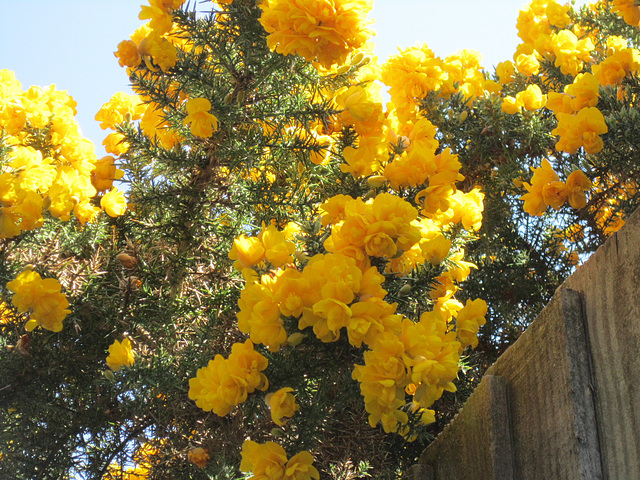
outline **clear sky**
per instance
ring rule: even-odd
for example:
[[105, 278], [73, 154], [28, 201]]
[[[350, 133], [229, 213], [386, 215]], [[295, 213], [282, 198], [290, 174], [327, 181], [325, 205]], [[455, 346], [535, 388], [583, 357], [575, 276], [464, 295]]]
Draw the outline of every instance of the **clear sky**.
[[[100, 107], [117, 91], [128, 91], [128, 79], [124, 69], [120, 68], [113, 53], [120, 41], [127, 38], [142, 23], [137, 17], [143, 0], [0, 0], [0, 68], [12, 69], [25, 89], [32, 85], [46, 86], [54, 83], [58, 89], [68, 91], [78, 103], [78, 119], [84, 135], [96, 144], [99, 157], [103, 154], [101, 144], [107, 132], [101, 130], [93, 117]], [[511, 58], [518, 42], [515, 25], [519, 9], [526, 4], [527, 0], [376, 0], [371, 16], [376, 22], [373, 27], [377, 34], [373, 39], [380, 62], [397, 52], [397, 47], [405, 48], [424, 41], [438, 56], [446, 56], [464, 48], [479, 50], [483, 56], [483, 66], [488, 69], [505, 59]]]

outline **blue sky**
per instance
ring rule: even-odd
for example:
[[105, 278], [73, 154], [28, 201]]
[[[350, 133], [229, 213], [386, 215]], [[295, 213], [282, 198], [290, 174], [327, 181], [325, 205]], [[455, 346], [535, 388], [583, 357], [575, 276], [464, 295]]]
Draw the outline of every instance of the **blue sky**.
[[[93, 117], [100, 107], [117, 91], [129, 91], [128, 80], [124, 69], [120, 68], [113, 53], [120, 41], [127, 38], [142, 23], [137, 17], [143, 0], [0, 0], [0, 68], [13, 70], [24, 88], [34, 85], [44, 86], [55, 84], [58, 89], [67, 90], [78, 103], [78, 119], [84, 135], [96, 144], [98, 156], [104, 155], [101, 144], [107, 132], [101, 130]], [[376, 21], [373, 27], [377, 34], [373, 39], [380, 61], [396, 53], [399, 46], [405, 48], [424, 41], [437, 55], [444, 57], [464, 48], [479, 50], [483, 56], [483, 66], [488, 69], [501, 61], [511, 57], [518, 43], [515, 26], [518, 12], [527, 2], [522, 0], [377, 0], [370, 16]]]

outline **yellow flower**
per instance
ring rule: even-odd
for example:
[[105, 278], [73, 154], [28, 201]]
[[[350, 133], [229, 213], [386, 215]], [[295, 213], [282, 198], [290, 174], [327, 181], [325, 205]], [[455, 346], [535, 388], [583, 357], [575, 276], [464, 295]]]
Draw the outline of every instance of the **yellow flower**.
[[571, 9], [569, 4], [562, 5], [553, 0], [548, 3], [546, 10], [546, 15], [548, 19], [550, 24], [556, 27], [561, 28], [565, 27], [571, 23], [571, 19], [567, 12]]
[[38, 273], [31, 270], [25, 270], [14, 280], [6, 284], [7, 288], [15, 293], [11, 301], [21, 313], [29, 313], [30, 319], [27, 323], [26, 327], [29, 332], [39, 325], [48, 330], [58, 332], [62, 330], [62, 323], [64, 319], [71, 311], [66, 308], [70, 305], [65, 296], [61, 291], [61, 286], [57, 279], [42, 279]]
[[[548, 204], [545, 200], [544, 188], [551, 184], [561, 183], [557, 174], [547, 159], [543, 159], [540, 168], [531, 168], [534, 173], [531, 180], [531, 184], [525, 183], [523, 184], [528, 193], [519, 198], [525, 202], [523, 209], [529, 214], [537, 216], [542, 215], [546, 209]], [[552, 198], [551, 192], [547, 192], [547, 197]]]
[[264, 259], [265, 250], [264, 246], [258, 237], [248, 237], [243, 234], [234, 240], [233, 245], [228, 255], [231, 260], [236, 260], [234, 265], [237, 270], [241, 270], [244, 268], [248, 268], [252, 267], [260, 262]]
[[278, 426], [284, 426], [287, 421], [282, 419], [286, 417], [292, 417], [300, 407], [296, 402], [295, 396], [291, 393], [293, 389], [289, 387], [285, 387], [280, 389], [274, 393], [267, 394], [265, 400], [270, 410], [272, 419]]
[[576, 209], [584, 208], [586, 205], [586, 199], [585, 192], [591, 189], [592, 183], [581, 170], [577, 170], [572, 172], [567, 179], [566, 184], [568, 199], [571, 206]]
[[284, 478], [287, 456], [284, 448], [274, 442], [267, 442], [262, 445], [250, 440], [248, 440], [243, 443], [241, 452], [242, 458], [240, 470], [244, 472], [252, 472], [253, 476], [249, 478], [257, 480], [262, 479], [266, 480], [270, 479], [277, 480], [281, 480]]
[[116, 187], [114, 187], [106, 194], [101, 198], [100, 205], [103, 209], [109, 216], [114, 217], [120, 216], [124, 214], [127, 208], [126, 198], [123, 193]]
[[115, 340], [108, 350], [109, 353], [106, 359], [107, 364], [112, 371], [119, 371], [124, 366], [132, 366], [135, 360], [135, 356], [133, 351], [131, 342], [129, 338], [125, 338], [122, 342]]
[[528, 76], [535, 75], [539, 72], [540, 64], [538, 60], [534, 54], [519, 54], [515, 59], [516, 67], [518, 71], [523, 74]]
[[105, 152], [119, 156], [127, 152], [131, 145], [125, 140], [125, 136], [118, 132], [114, 132], [106, 136], [102, 144], [105, 148]]
[[458, 313], [456, 319], [456, 332], [460, 341], [463, 346], [470, 346], [474, 349], [478, 343], [477, 334], [480, 326], [486, 324], [487, 305], [485, 301], [480, 298], [475, 300], [467, 300], [466, 304]]
[[118, 62], [121, 67], [128, 67], [132, 68], [140, 65], [141, 61], [141, 57], [138, 51], [137, 45], [131, 40], [123, 40], [118, 44], [116, 53], [114, 51], [114, 57], [118, 58]]
[[100, 126], [103, 130], [108, 128], [112, 129], [117, 125], [126, 121], [126, 119], [137, 120], [141, 117], [144, 108], [141, 103], [140, 97], [136, 95], [129, 95], [122, 92], [118, 92], [111, 97], [110, 101], [104, 104], [95, 116], [95, 120], [101, 122]]
[[433, 265], [439, 265], [447, 256], [451, 247], [451, 240], [447, 238], [443, 235], [438, 233], [431, 238], [422, 240], [420, 243], [420, 247], [423, 255], [427, 261]]
[[597, 153], [602, 149], [604, 145], [600, 135], [609, 132], [603, 114], [595, 107], [587, 107], [582, 109], [575, 115], [560, 113], [557, 114], [558, 120], [558, 126], [550, 133], [560, 136], [559, 140], [556, 145], [557, 149], [573, 154], [583, 145], [586, 153], [591, 154]]
[[620, 85], [627, 74], [637, 71], [640, 65], [640, 53], [637, 49], [627, 48], [616, 52], [597, 65], [593, 66], [592, 71], [602, 86], [611, 85]]
[[640, 7], [636, 4], [634, 0], [613, 0], [613, 5], [612, 9], [623, 17], [625, 22], [631, 25], [636, 27], [640, 25]]
[[554, 181], [556, 182], [551, 182], [543, 186], [542, 190], [542, 194], [544, 202], [548, 205], [557, 210], [559, 210], [566, 200], [567, 196], [567, 192], [566, 185], [561, 181]]
[[206, 465], [210, 458], [210, 456], [207, 450], [200, 447], [196, 447], [189, 450], [188, 455], [188, 460], [190, 461], [202, 469]]
[[300, 316], [305, 305], [305, 299], [309, 297], [309, 282], [303, 278], [301, 272], [294, 268], [288, 268], [280, 275], [279, 275], [274, 286], [274, 298], [278, 304], [282, 315], [287, 316], [293, 316], [297, 318]]
[[141, 10], [138, 18], [141, 20], [149, 19], [148, 26], [157, 33], [161, 35], [170, 31], [172, 27], [172, 16], [168, 10], [164, 5], [162, 0], [149, 0], [150, 5], [146, 6], [146, 5], [141, 6]]
[[267, 261], [271, 263], [273, 267], [277, 268], [294, 260], [292, 255], [295, 251], [295, 244], [286, 238], [285, 233], [277, 230], [274, 225], [269, 225], [267, 228], [262, 230], [258, 236], [258, 238], [264, 247], [264, 256]]
[[543, 94], [539, 86], [534, 84], [527, 87], [524, 91], [520, 92], [516, 95], [516, 102], [518, 105], [523, 107], [527, 110], [537, 110], [545, 106], [547, 98], [547, 96]]
[[99, 192], [107, 190], [113, 187], [113, 181], [122, 178], [124, 172], [116, 167], [115, 162], [115, 158], [111, 156], [106, 156], [95, 162], [96, 168], [91, 173], [91, 180], [93, 185]]
[[173, 43], [157, 32], [152, 30], [148, 32], [147, 36], [141, 40], [138, 46], [138, 50], [140, 54], [144, 59], [150, 70], [157, 71], [153, 64], [148, 63], [149, 58], [165, 72], [174, 67], [177, 61], [177, 50]]
[[186, 108], [188, 113], [183, 122], [186, 126], [190, 124], [190, 129], [192, 134], [199, 137], [206, 138], [210, 137], [214, 131], [217, 131], [218, 127], [218, 119], [212, 114], [208, 112], [211, 110], [211, 104], [209, 100], [205, 98], [195, 98], [187, 101]]
[[313, 457], [308, 451], [302, 451], [290, 458], [285, 467], [285, 473], [284, 480], [310, 480], [312, 479], [319, 480], [320, 476], [318, 470], [312, 465], [313, 461]]
[[501, 107], [502, 111], [508, 114], [514, 115], [520, 111], [521, 107], [518, 103], [515, 97], [507, 96], [503, 98]]
[[220, 416], [225, 416], [237, 405], [245, 401], [249, 393], [253, 393], [257, 389], [265, 391], [268, 387], [268, 380], [262, 372], [268, 365], [268, 360], [258, 352], [255, 351], [251, 340], [247, 340], [244, 344], [236, 343], [232, 346], [232, 351], [227, 360], [219, 354], [204, 367], [199, 369], [195, 378], [189, 380], [190, 389], [188, 394], [190, 399], [195, 400], [198, 407], [206, 411], [211, 411]]
[[595, 107], [598, 102], [599, 91], [600, 85], [597, 77], [590, 73], [582, 73], [577, 75], [573, 83], [565, 87], [564, 92], [572, 97], [571, 104], [572, 111], [578, 111], [586, 107]]
[[279, 306], [269, 288], [259, 283], [254, 283], [245, 286], [241, 293], [238, 303], [240, 310], [237, 315], [239, 329], [244, 333], [249, 334], [252, 342], [265, 344], [271, 351], [278, 351], [282, 345], [286, 343], [288, 335], [284, 327], [284, 323], [280, 316]]
[[515, 75], [515, 68], [514, 63], [508, 60], [499, 63], [496, 67], [496, 74], [499, 78], [500, 83], [504, 85], [513, 82]]

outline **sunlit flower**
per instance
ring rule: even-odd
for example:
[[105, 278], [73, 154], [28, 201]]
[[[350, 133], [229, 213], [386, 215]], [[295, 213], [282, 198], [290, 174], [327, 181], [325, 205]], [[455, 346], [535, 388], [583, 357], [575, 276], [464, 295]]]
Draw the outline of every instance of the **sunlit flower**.
[[218, 119], [212, 114], [208, 112], [211, 110], [211, 104], [209, 100], [205, 98], [194, 98], [187, 101], [186, 106], [188, 114], [183, 121], [185, 125], [190, 125], [190, 128], [193, 135], [204, 138], [210, 137], [214, 131], [218, 130]]
[[66, 297], [61, 291], [61, 286], [57, 279], [52, 278], [42, 279], [38, 273], [31, 270], [25, 270], [14, 280], [6, 284], [7, 288], [15, 293], [11, 301], [21, 313], [29, 313], [29, 320], [26, 326], [27, 330], [31, 331], [38, 325], [48, 330], [58, 332], [62, 330], [62, 323], [64, 319], [71, 311], [67, 309], [69, 303]]
[[124, 338], [121, 342], [116, 339], [108, 349], [108, 355], [106, 359], [107, 364], [112, 371], [119, 371], [124, 366], [133, 366], [135, 359], [135, 355], [133, 351], [131, 342], [129, 338]]

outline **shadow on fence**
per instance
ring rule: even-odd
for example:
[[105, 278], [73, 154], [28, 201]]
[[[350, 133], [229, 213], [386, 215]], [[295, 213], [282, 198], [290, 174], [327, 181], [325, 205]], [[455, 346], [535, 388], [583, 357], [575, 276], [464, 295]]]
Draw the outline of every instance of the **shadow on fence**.
[[582, 266], [558, 288], [554, 297], [527, 330], [494, 364], [454, 420], [422, 454], [419, 461], [405, 476], [412, 480], [561, 480], [586, 479], [629, 480], [640, 479], [640, 210]]

